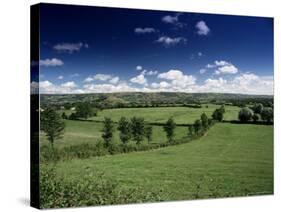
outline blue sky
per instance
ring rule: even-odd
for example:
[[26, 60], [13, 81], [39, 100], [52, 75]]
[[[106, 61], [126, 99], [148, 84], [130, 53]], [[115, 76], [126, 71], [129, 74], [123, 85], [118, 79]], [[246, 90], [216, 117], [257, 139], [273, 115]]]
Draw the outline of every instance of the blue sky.
[[273, 94], [273, 19], [269, 18], [191, 13], [181, 13], [165, 11], [141, 10], [110, 8], [55, 5], [42, 4], [40, 10], [40, 93], [78, 93], [135, 91], [150, 92], [166, 91], [195, 92], [214, 92], [260, 94]]

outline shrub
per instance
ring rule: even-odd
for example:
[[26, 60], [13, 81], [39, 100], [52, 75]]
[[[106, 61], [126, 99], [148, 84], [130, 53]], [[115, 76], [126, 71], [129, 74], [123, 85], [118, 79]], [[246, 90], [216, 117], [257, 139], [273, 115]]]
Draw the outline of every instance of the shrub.
[[252, 117], [253, 121], [256, 122], [260, 120], [260, 115], [258, 113], [254, 113]]
[[102, 135], [103, 140], [104, 138], [104, 143], [106, 147], [109, 147], [111, 140], [112, 142], [113, 133], [114, 129], [113, 122], [110, 118], [105, 117], [103, 124]]
[[261, 113], [261, 119], [264, 121], [268, 122], [272, 122], [273, 120], [273, 109], [271, 108], [264, 108]]
[[122, 143], [127, 144], [131, 137], [131, 127], [130, 123], [125, 117], [121, 117], [118, 123], [118, 128], [116, 128], [120, 131], [119, 136]]
[[171, 143], [173, 141], [174, 135], [174, 130], [176, 126], [175, 122], [174, 122], [173, 118], [169, 118], [167, 122], [166, 123], [163, 128], [166, 133], [167, 138], [169, 143]]
[[241, 122], [246, 122], [251, 120], [253, 115], [253, 111], [247, 107], [245, 107], [241, 109], [239, 113], [238, 117]]
[[198, 119], [198, 120], [195, 121], [193, 127], [194, 125], [194, 130], [196, 134], [199, 134], [201, 132], [202, 128], [202, 121]]

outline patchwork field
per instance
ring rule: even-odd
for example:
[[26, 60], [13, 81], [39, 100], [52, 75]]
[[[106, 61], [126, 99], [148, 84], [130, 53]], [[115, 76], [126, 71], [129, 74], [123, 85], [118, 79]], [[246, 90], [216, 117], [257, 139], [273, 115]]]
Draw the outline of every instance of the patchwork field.
[[56, 170], [57, 175], [62, 177], [66, 180], [75, 180], [79, 181], [85, 174], [92, 173], [104, 173], [104, 176], [117, 180], [120, 187], [127, 188], [139, 188], [147, 192], [158, 192], [162, 200], [177, 200], [199, 198], [231, 196], [242, 196], [273, 193], [273, 127], [271, 126], [246, 124], [242, 125], [236, 124], [222, 123], [216, 125], [203, 137], [197, 140], [188, 143], [146, 152], [140, 152], [110, 156], [105, 156], [81, 160], [77, 159], [58, 163]]

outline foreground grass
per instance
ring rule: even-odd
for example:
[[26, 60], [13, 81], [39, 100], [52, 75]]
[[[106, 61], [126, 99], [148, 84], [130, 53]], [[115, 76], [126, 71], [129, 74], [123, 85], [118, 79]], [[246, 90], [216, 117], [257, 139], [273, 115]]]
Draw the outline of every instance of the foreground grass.
[[[228, 124], [224, 123], [222, 124], [217, 124], [209, 131], [207, 135], [193, 142], [189, 143], [146, 152], [139, 152], [120, 155], [106, 156], [82, 160], [74, 160], [57, 163], [56, 174], [67, 181], [77, 181], [81, 180], [85, 174], [94, 173], [102, 173], [107, 178], [111, 178], [118, 182], [118, 186], [121, 190], [138, 188], [144, 193], [157, 193], [161, 197], [160, 200], [177, 200], [212, 197], [239, 196], [263, 194], [273, 194], [273, 126]], [[43, 167], [48, 165], [42, 164]]]

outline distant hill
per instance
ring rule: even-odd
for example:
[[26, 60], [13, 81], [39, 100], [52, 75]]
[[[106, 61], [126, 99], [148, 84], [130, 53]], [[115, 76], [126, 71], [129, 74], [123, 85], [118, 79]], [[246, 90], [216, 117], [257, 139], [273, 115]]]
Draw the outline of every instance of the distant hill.
[[273, 102], [273, 95], [250, 95], [240, 94], [218, 93], [192, 93], [170, 92], [145, 93], [139, 92], [123, 92], [121, 93], [103, 93], [81, 94], [41, 94], [40, 99], [42, 105], [58, 105], [71, 104], [82, 101], [87, 101], [93, 103], [107, 105], [111, 106], [122, 105], [134, 104], [139, 105], [144, 105], [171, 104], [188, 104], [212, 102], [216, 103], [223, 102], [246, 101], [268, 101]]

